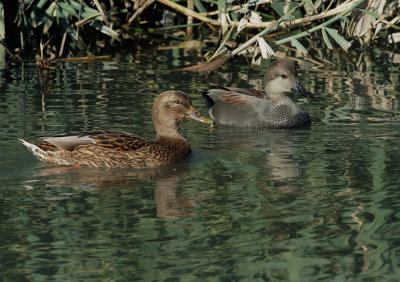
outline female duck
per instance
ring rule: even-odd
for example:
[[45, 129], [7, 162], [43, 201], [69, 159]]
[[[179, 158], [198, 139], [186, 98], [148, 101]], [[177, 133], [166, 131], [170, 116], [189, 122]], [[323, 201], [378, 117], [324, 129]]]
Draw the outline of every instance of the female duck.
[[39, 137], [44, 141], [40, 143], [32, 143], [20, 138], [20, 140], [39, 160], [61, 165], [76, 165], [98, 167], [125, 167], [138, 168], [153, 167], [166, 164], [178, 162], [188, 156], [191, 151], [189, 144], [179, 131], [179, 124], [183, 119], [188, 118], [208, 123], [213, 123], [210, 119], [202, 117], [197, 110], [195, 110], [191, 104], [190, 98], [183, 92], [170, 90], [162, 93], [155, 99], [152, 113], [153, 123], [157, 133], [155, 141], [148, 141], [133, 134], [109, 130], [107, 131], [96, 131], [45, 137]]
[[203, 96], [209, 109], [209, 114], [216, 124], [224, 124], [242, 127], [261, 128], [292, 128], [305, 126], [311, 123], [310, 116], [295, 104], [287, 95], [288, 92], [296, 92], [307, 97], [312, 97], [312, 94], [304, 90], [298, 81], [295, 65], [293, 61], [286, 59], [280, 59], [270, 64], [266, 71], [264, 78], [264, 82], [265, 92], [249, 89], [216, 87], [207, 91], [203, 91]]

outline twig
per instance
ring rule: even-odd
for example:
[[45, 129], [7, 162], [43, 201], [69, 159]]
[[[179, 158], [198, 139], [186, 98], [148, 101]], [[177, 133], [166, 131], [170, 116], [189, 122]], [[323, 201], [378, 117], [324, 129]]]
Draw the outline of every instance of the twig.
[[[193, 28], [191, 25], [193, 22], [193, 17], [190, 15], [188, 15], [187, 18], [187, 22], [188, 26], [186, 30], [186, 39], [188, 40], [192, 38]], [[193, 10], [194, 8], [194, 1], [192, 0], [188, 0], [187, 3], [187, 7], [189, 10]]]
[[[218, 15], [219, 13], [219, 11], [217, 10], [214, 11], [201, 13], [198, 13], [202, 16], [207, 16], [205, 17], [209, 16]], [[238, 10], [239, 10], [244, 7], [238, 6], [234, 6], [230, 8], [229, 8], [227, 12], [232, 12]]]
[[176, 3], [169, 0], [157, 0], [157, 1], [174, 9], [188, 16], [189, 15], [201, 21], [208, 23], [216, 24], [217, 25], [221, 25], [221, 23], [215, 20], [213, 20], [207, 17], [203, 16], [196, 12]]
[[97, 17], [101, 15], [102, 14], [99, 13], [95, 14], [89, 17], [75, 23], [75, 26], [82, 26], [86, 24], [92, 20], [92, 19]]
[[[210, 61], [221, 53], [220, 51], [225, 44], [228, 39], [229, 39], [232, 32], [234, 28], [234, 26], [233, 24], [229, 32], [222, 43], [221, 44], [220, 46], [214, 54], [209, 60]], [[237, 19], [234, 21], [237, 22]]]
[[2, 36], [0, 36], [0, 44], [12, 58], [16, 58], [16, 57], [12, 52], [7, 46], [4, 39], [3, 40]]
[[108, 27], [109, 25], [109, 23], [100, 4], [98, 1], [99, 0], [94, 0], [94, 2], [98, 10], [101, 15], [103, 20], [106, 24]]
[[[250, 3], [243, 5], [240, 6], [240, 5], [233, 6], [227, 9], [227, 12], [231, 12], [242, 9], [243, 8], [251, 7], [252, 6], [256, 6], [253, 4], [248, 4]], [[202, 13], [198, 13], [203, 16], [207, 16], [218, 15], [219, 13], [219, 11], [217, 10], [214, 11]], [[273, 0], [266, 0], [261, 4], [269, 4], [273, 2]]]
[[[281, 20], [279, 27], [284, 28], [290, 26], [295, 26], [333, 16], [339, 14], [350, 7], [355, 2], [353, 1], [349, 2], [346, 2], [335, 8], [326, 12], [323, 12], [317, 15], [296, 19], [289, 23]], [[206, 23], [217, 26], [221, 26], [222, 24], [220, 21], [214, 20], [204, 16], [201, 14], [194, 11], [190, 10], [185, 7], [173, 2], [169, 0], [157, 0], [157, 1], [174, 9], [186, 15], [190, 15], [194, 18]], [[266, 29], [275, 24], [274, 22], [264, 22], [260, 24], [251, 23], [247, 23], [245, 28], [250, 29], [255, 29], [266, 28]], [[239, 22], [232, 23], [227, 24], [229, 28], [233, 25], [238, 28]], [[293, 8], [296, 9], [304, 5], [304, 0], [297, 6]]]
[[128, 21], [128, 25], [132, 23], [135, 19], [138, 16], [149, 6], [156, 1], [154, 0], [148, 0], [142, 7], [138, 8], [134, 14]]
[[68, 32], [64, 32], [64, 33], [61, 44], [59, 52], [59, 57], [63, 56], [62, 55], [66, 39], [67, 33]]

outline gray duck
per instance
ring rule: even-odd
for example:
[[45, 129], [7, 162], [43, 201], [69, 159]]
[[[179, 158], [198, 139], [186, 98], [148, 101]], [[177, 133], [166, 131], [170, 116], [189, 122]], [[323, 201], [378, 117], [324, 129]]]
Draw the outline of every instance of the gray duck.
[[253, 128], [294, 128], [307, 126], [311, 124], [311, 120], [309, 114], [296, 105], [287, 94], [290, 92], [295, 92], [307, 97], [313, 97], [313, 95], [305, 90], [298, 81], [296, 69], [294, 62], [288, 59], [280, 59], [270, 64], [265, 73], [264, 81], [265, 92], [252, 89], [245, 89], [237, 88], [212, 86], [208, 91], [202, 91], [210, 116], [216, 124], [224, 124], [233, 126]]

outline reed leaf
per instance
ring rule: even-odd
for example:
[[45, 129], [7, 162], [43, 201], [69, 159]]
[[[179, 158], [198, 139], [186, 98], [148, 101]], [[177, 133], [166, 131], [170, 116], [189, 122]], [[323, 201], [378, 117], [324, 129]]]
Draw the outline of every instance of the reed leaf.
[[[37, 3], [36, 8], [41, 9], [46, 5], [49, 0], [41, 0]], [[55, 2], [51, 3], [54, 4], [55, 4]]]
[[53, 23], [53, 17], [54, 11], [56, 7], [56, 3], [54, 1], [53, 4], [52, 2], [48, 8], [47, 8], [45, 12], [47, 16], [47, 17], [44, 23], [43, 29], [43, 33], [46, 34], [52, 25]]
[[308, 52], [306, 48], [296, 39], [295, 38], [291, 38], [291, 42], [292, 46], [293, 46], [299, 51], [304, 54], [307, 54]]
[[379, 21], [391, 27], [396, 29], [400, 29], [400, 27], [386, 20], [379, 16], [380, 15], [374, 12], [359, 8], [357, 9], [359, 10], [370, 16], [375, 18]]
[[260, 37], [257, 37], [257, 42], [263, 59], [267, 59], [273, 56], [274, 56], [274, 52], [272, 48], [265, 42], [264, 38]]
[[68, 5], [64, 3], [61, 1], [59, 1], [58, 3], [59, 7], [63, 10], [61, 11], [65, 11], [69, 13], [69, 16], [71, 16], [71, 15], [77, 18], [79, 17], [79, 10], [74, 10], [76, 9], [72, 8], [72, 5]]
[[304, 0], [305, 2], [305, 8], [308, 10], [315, 10], [314, 4], [313, 4], [311, 0]]
[[338, 31], [334, 29], [325, 27], [324, 28], [335, 41], [347, 52], [348, 48], [351, 46], [351, 43], [346, 40], [345, 38], [338, 34]]
[[380, 17], [377, 13], [367, 10], [360, 8], [356, 8], [366, 14], [379, 20], [380, 18]]
[[91, 26], [97, 30], [113, 38], [118, 39], [118, 33], [113, 30], [105, 25], [102, 24], [98, 21], [94, 21], [89, 25]]
[[320, 30], [322, 31], [323, 39], [327, 47], [327, 48], [332, 49], [333, 49], [332, 44], [327, 33], [325, 29], [325, 27], [324, 27]]
[[200, 0], [194, 0], [194, 5], [199, 12], [202, 13], [206, 13], [207, 11], [203, 5]]

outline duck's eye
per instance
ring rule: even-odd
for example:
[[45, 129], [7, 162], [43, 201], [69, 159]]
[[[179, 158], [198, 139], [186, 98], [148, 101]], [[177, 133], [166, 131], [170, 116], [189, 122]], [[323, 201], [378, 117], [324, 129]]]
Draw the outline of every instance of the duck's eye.
[[281, 76], [283, 79], [287, 79], [287, 75], [285, 74], [281, 74]]
[[181, 104], [181, 101], [179, 100], [175, 100], [174, 103], [177, 104]]

